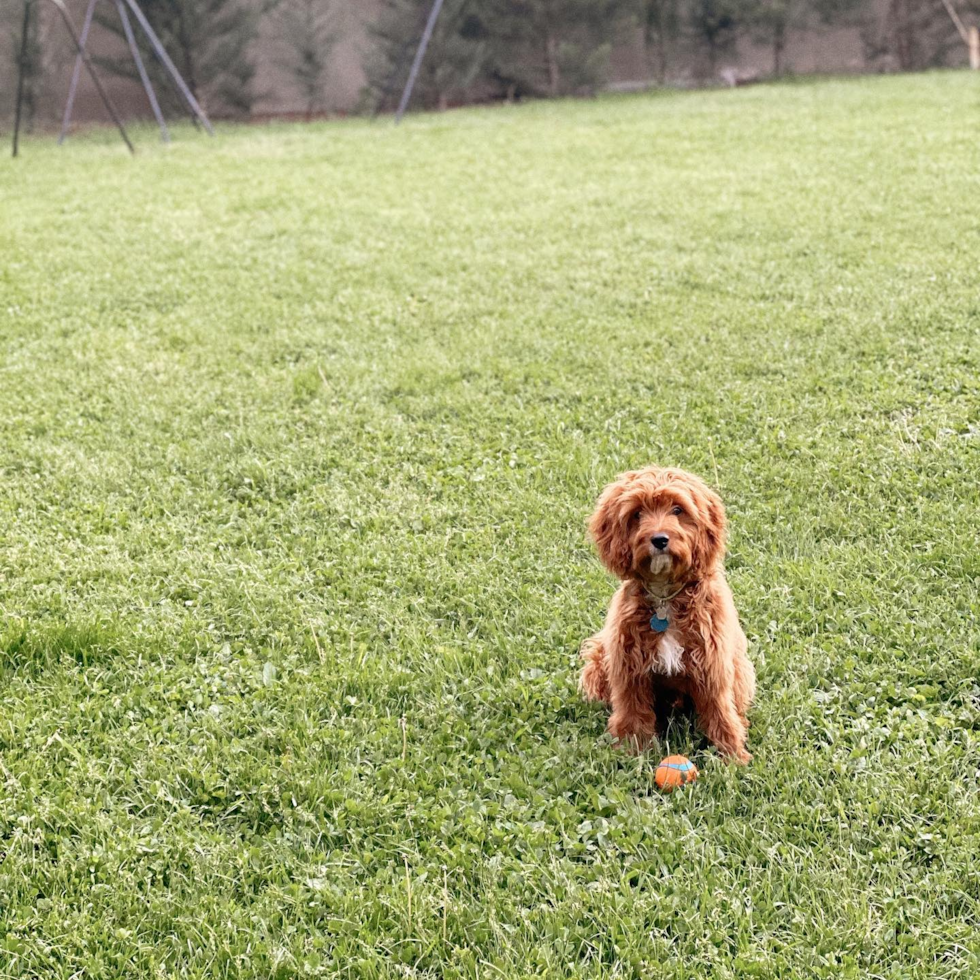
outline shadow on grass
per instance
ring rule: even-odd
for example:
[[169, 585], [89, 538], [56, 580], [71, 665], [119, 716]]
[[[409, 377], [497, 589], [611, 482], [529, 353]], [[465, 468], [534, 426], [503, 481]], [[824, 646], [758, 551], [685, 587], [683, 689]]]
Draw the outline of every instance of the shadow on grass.
[[96, 620], [89, 622], [54, 624], [31, 628], [20, 624], [8, 627], [0, 636], [0, 673], [25, 672], [33, 675], [55, 666], [67, 663], [85, 667], [110, 661], [131, 654], [125, 641], [125, 635], [120, 625], [110, 620]]

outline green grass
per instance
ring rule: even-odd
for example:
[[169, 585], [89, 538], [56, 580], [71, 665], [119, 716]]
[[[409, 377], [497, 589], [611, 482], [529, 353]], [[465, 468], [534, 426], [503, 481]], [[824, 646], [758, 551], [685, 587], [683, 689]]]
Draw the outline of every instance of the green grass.
[[[224, 130], [213, 143], [185, 129], [168, 151], [144, 128], [132, 161], [109, 130], [71, 141], [27, 140], [21, 161], [0, 163], [0, 978], [306, 977], [975, 978], [980, 972], [980, 539], [980, 313], [976, 78], [949, 73], [454, 112], [408, 120]], [[760, 677], [748, 768], [725, 767], [687, 724], [675, 723], [663, 748], [693, 755], [703, 776], [691, 790], [662, 798], [652, 786], [657, 752], [632, 760], [607, 744], [604, 711], [575, 694], [578, 643], [598, 627], [614, 586], [591, 553], [583, 528], [597, 490], [621, 469], [650, 461], [685, 466], [719, 484], [731, 516], [730, 578]]]

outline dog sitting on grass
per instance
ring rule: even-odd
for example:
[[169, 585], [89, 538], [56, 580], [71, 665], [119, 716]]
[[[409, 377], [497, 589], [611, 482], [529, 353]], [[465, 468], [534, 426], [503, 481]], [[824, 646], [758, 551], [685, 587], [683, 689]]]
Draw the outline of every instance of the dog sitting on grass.
[[588, 699], [606, 702], [612, 707], [607, 729], [618, 742], [639, 752], [659, 730], [656, 706], [690, 697], [703, 732], [724, 755], [745, 764], [752, 757], [746, 752], [747, 712], [754, 695], [755, 676], [723, 566], [727, 522], [721, 499], [697, 477], [681, 470], [650, 467], [625, 473], [603, 490], [589, 525], [602, 562], [623, 582], [611, 602], [603, 629], [583, 644], [580, 689]]

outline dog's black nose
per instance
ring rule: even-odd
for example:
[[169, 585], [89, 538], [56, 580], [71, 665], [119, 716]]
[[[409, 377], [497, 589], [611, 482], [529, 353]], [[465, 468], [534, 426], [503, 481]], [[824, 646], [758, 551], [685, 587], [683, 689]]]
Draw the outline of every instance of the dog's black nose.
[[662, 551], [666, 550], [669, 540], [669, 536], [662, 534], [652, 537], [651, 542], [654, 548], [659, 551]]

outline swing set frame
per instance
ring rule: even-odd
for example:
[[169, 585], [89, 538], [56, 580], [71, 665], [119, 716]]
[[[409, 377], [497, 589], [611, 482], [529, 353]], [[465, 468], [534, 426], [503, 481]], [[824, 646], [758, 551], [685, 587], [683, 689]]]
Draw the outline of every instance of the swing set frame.
[[[179, 72], [136, 0], [102, 0], [114, 4], [122, 25], [126, 41], [164, 142], [170, 142], [170, 134], [139, 49], [130, 14], [138, 25], [180, 96], [187, 106], [196, 125], [201, 124], [211, 137], [214, 131], [209, 119]], [[96, 7], [100, 0], [88, 0], [82, 31], [78, 32], [63, 0], [48, 0], [57, 10], [71, 39], [76, 54], [58, 142], [63, 143], [69, 133], [77, 89], [83, 66], [91, 79], [104, 106], [131, 154], [136, 153], [119, 114], [95, 69], [87, 50], [87, 46]], [[25, 79], [27, 74], [30, 21], [34, 7], [41, 0], [24, 0], [24, 8], [15, 111], [12, 156], [18, 157]]]

